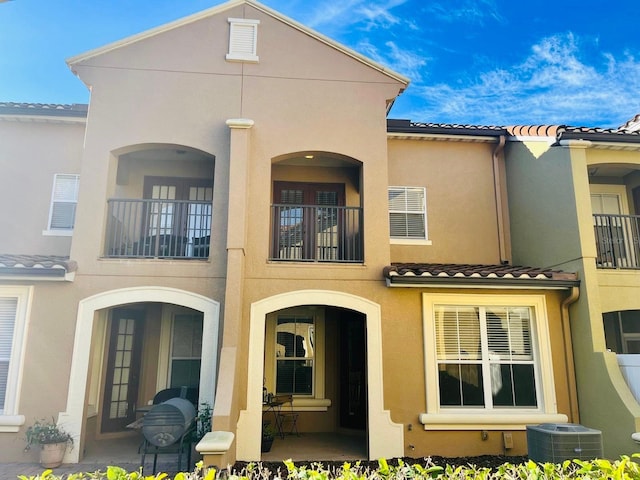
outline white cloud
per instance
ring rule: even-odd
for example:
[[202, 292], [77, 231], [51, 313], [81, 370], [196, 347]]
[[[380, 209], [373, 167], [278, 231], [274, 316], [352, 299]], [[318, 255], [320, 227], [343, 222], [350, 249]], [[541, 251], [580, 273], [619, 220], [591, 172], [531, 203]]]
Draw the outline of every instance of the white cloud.
[[440, 3], [431, 1], [429, 2], [424, 2], [424, 7], [427, 14], [434, 17], [437, 21], [443, 21], [449, 23], [468, 23], [472, 24], [485, 25], [488, 21], [502, 23], [505, 21], [493, 0], [465, 0], [461, 1]]
[[363, 24], [363, 29], [368, 30], [379, 28], [389, 28], [402, 23], [412, 24], [392, 14], [392, 9], [403, 4], [409, 0], [328, 0], [321, 2], [315, 3], [316, 7], [305, 22], [310, 27], [324, 30], [336, 28], [347, 29], [354, 25]]
[[418, 121], [453, 123], [463, 122], [467, 123], [501, 125], [551, 123], [611, 127], [617, 126], [640, 111], [640, 62], [629, 53], [619, 59], [609, 53], [602, 54], [594, 61], [588, 64], [581, 53], [579, 39], [570, 33], [545, 38], [531, 47], [531, 54], [520, 63], [512, 66], [483, 72], [474, 81], [456, 86], [442, 84], [432, 85], [413, 85], [405, 95], [411, 96], [415, 104], [421, 106], [401, 114]]
[[366, 40], [357, 45], [357, 50], [372, 59], [410, 78], [414, 82], [421, 82], [423, 69], [426, 66], [429, 59], [422, 55], [399, 48], [395, 42], [389, 41], [385, 43], [386, 50], [382, 52], [374, 45]]

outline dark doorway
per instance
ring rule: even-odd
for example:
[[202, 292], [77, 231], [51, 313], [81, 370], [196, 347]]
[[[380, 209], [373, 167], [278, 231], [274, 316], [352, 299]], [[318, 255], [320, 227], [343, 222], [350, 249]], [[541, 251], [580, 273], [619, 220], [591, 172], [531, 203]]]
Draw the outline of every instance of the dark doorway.
[[140, 366], [144, 313], [141, 311], [129, 309], [114, 309], [112, 313], [111, 327], [102, 413], [101, 431], [106, 433], [125, 430], [126, 426], [135, 420], [140, 372]]
[[367, 424], [367, 374], [366, 351], [366, 329], [365, 316], [356, 312], [344, 310], [337, 311], [339, 317], [338, 322], [340, 339], [339, 344], [339, 385], [340, 413], [339, 426], [346, 429], [359, 430], [366, 430]]

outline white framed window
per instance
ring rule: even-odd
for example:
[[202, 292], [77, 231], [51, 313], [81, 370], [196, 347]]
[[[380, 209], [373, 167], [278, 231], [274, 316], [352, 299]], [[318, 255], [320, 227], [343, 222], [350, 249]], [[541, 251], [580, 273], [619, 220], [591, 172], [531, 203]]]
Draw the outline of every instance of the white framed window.
[[265, 338], [264, 386], [270, 394], [294, 394], [294, 409], [302, 411], [326, 411], [331, 401], [325, 398], [325, 326], [324, 309], [320, 307], [294, 307], [267, 315]]
[[189, 387], [199, 387], [201, 368], [202, 344], [203, 318], [200, 312], [191, 314], [176, 314], [173, 319], [172, 328], [171, 348], [169, 370], [169, 388], [186, 386]]
[[313, 395], [314, 380], [315, 346], [315, 319], [311, 316], [301, 316], [279, 315], [276, 321], [275, 352], [276, 359], [275, 378], [275, 394]]
[[76, 174], [55, 174], [54, 176], [47, 232], [50, 234], [71, 234], [74, 227], [77, 203], [78, 199], [79, 180], [80, 176]]
[[430, 294], [424, 293], [423, 305], [427, 412], [419, 417], [426, 429], [459, 429], [481, 425], [485, 428], [508, 428], [523, 429], [528, 422], [567, 422], [567, 415], [557, 414], [549, 332], [546, 314], [546, 303], [544, 295], [490, 295]]
[[18, 431], [20, 425], [24, 424], [24, 417], [18, 414], [19, 396], [24, 354], [24, 348], [30, 304], [32, 295], [32, 287], [0, 287], [0, 431], [7, 432], [13, 432]]
[[436, 350], [439, 388], [439, 408], [454, 407], [492, 409], [519, 407], [537, 409], [538, 403], [536, 364], [534, 360], [531, 328], [532, 314], [530, 307], [516, 307], [436, 305], [434, 309], [436, 337]]
[[423, 243], [428, 241], [427, 226], [426, 191], [425, 187], [391, 186], [388, 190], [389, 222], [390, 228], [390, 235], [392, 243]]
[[226, 56], [227, 60], [231, 61], [254, 62], [258, 62], [259, 58], [257, 54], [257, 36], [259, 20], [235, 18], [229, 18], [228, 21], [230, 25], [229, 46], [229, 50]]

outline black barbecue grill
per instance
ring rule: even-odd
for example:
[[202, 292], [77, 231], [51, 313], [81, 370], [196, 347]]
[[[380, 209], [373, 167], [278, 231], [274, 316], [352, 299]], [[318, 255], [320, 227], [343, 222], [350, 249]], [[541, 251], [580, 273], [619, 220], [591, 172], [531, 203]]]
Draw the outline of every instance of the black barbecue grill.
[[145, 458], [147, 454], [154, 454], [153, 473], [156, 474], [157, 454], [172, 453], [178, 453], [178, 471], [181, 467], [182, 454], [187, 453], [187, 467], [190, 463], [191, 445], [190, 436], [195, 427], [196, 408], [193, 403], [184, 398], [171, 398], [152, 407], [142, 418], [142, 432], [144, 439], [140, 448], [141, 454], [141, 466], [144, 467]]

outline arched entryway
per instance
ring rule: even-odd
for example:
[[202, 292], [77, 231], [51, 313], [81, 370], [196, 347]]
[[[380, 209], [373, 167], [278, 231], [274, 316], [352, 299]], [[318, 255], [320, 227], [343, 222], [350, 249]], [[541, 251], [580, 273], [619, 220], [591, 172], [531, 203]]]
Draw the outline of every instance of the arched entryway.
[[66, 428], [78, 441], [79, 447], [67, 452], [64, 462], [75, 463], [79, 461], [84, 441], [85, 423], [87, 412], [86, 398], [90, 386], [87, 382], [92, 358], [91, 340], [101, 317], [105, 318], [106, 313], [122, 312], [121, 318], [133, 318], [136, 311], [140, 312], [142, 308], [125, 308], [118, 310], [120, 306], [163, 305], [172, 305], [172, 308], [184, 307], [186, 312], [200, 312], [202, 316], [202, 369], [200, 375], [200, 402], [207, 402], [213, 406], [217, 365], [219, 317], [219, 302], [191, 292], [163, 287], [138, 287], [104, 292], [80, 301], [78, 311], [66, 411], [60, 412], [58, 421], [64, 424]]
[[[314, 308], [320, 309], [333, 315], [345, 315], [350, 317], [355, 328], [352, 334], [356, 335], [358, 319], [361, 319], [366, 341], [366, 383], [367, 387], [366, 404], [367, 449], [369, 458], [392, 457], [402, 456], [404, 451], [403, 430], [402, 426], [391, 421], [389, 411], [384, 410], [383, 401], [382, 350], [380, 306], [366, 299], [345, 293], [323, 290], [303, 290], [270, 297], [252, 304], [249, 337], [249, 358], [247, 384], [247, 409], [242, 411], [238, 422], [237, 437], [237, 459], [242, 460], [260, 460], [260, 436], [255, 434], [261, 429], [263, 411], [262, 407], [263, 381], [265, 376], [264, 359], [264, 348], [270, 319], [279, 312], [283, 312], [290, 317], [291, 313], [299, 309], [303, 319], [305, 309]], [[321, 406], [323, 398], [317, 394], [309, 406]]]

